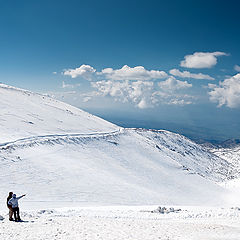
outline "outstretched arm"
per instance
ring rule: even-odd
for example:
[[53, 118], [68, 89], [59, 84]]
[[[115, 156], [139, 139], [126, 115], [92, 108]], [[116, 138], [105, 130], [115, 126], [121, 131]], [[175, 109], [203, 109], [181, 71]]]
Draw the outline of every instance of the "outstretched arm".
[[25, 194], [16, 198], [18, 199], [18, 200], [27, 195]]

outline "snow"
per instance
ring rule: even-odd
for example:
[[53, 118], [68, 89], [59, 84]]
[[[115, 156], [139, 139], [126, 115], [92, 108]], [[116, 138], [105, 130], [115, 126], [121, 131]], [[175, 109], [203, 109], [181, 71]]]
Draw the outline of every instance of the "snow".
[[[240, 195], [239, 164], [239, 149], [207, 149], [178, 134], [161, 130], [125, 129], [76, 108], [43, 95], [0, 84], [0, 238], [1, 239], [126, 239], [238, 239], [240, 234], [238, 200]], [[28, 194], [19, 202], [23, 223], [8, 222], [6, 199], [9, 191], [19, 194]]]
[[17, 223], [8, 221], [5, 214], [6, 219], [0, 222], [0, 238], [5, 240], [30, 239], [28, 240], [42, 239], [46, 240], [51, 239], [85, 239], [98, 240], [129, 239], [140, 240], [144, 239], [153, 240], [157, 239], [186, 240], [204, 240], [223, 239], [234, 240], [239, 239], [240, 232], [239, 217], [240, 212], [238, 208], [224, 208], [182, 207], [182, 211], [165, 214], [151, 212], [158, 206], [143, 206], [133, 207], [135, 206], [114, 207], [110, 206], [106, 207], [65, 208], [22, 212], [23, 222]]
[[233, 166], [233, 174], [232, 172], [233, 177], [229, 177], [228, 175], [229, 179], [230, 179], [234, 177], [236, 177], [235, 178], [240, 176], [240, 145], [233, 145], [233, 147], [227, 147], [213, 148], [215, 147], [209, 148], [209, 151], [221, 158], [227, 161], [227, 162]]
[[212, 146], [208, 148], [209, 151], [220, 158], [221, 158], [228, 162], [228, 164], [233, 166], [231, 170], [229, 168], [228, 171], [229, 171], [226, 177], [225, 181], [223, 181], [220, 185], [224, 187], [224, 188], [228, 190], [228, 195], [226, 196], [228, 200], [228, 202], [230, 202], [233, 204], [239, 204], [240, 194], [240, 145], [238, 144], [231, 144], [231, 140], [230, 142], [229, 140], [230, 144], [226, 144], [221, 147]]
[[[18, 194], [27, 193], [27, 197], [25, 205], [28, 208], [38, 203], [42, 207], [55, 207], [59, 202], [63, 206], [79, 205], [83, 206], [90, 205], [130, 205], [157, 204], [192, 205], [220, 205], [224, 203], [226, 191], [211, 179], [221, 181], [222, 174], [215, 172], [204, 163], [208, 158], [209, 163], [215, 159], [202, 149], [179, 135], [168, 132], [157, 132], [135, 129], [123, 129], [117, 133], [106, 135], [55, 137], [22, 141], [2, 147], [0, 151], [0, 161], [1, 165], [0, 172], [1, 179], [0, 184], [1, 203], [5, 203], [4, 198], [10, 189]], [[194, 148], [198, 155], [186, 155], [187, 150], [186, 146]], [[220, 169], [225, 162], [220, 160], [220, 164], [216, 161], [215, 168]], [[175, 151], [170, 150], [165, 145], [167, 141]], [[201, 160], [202, 165], [198, 164]]]
[[226, 204], [226, 198], [227, 190], [217, 184], [225, 180], [227, 172], [231, 172], [231, 165], [225, 160], [216, 156], [190, 140], [180, 135], [166, 131], [159, 131], [140, 129], [124, 129], [76, 108], [45, 96], [0, 84], [0, 102], [3, 107], [0, 111], [0, 128], [1, 132], [0, 161], [1, 166], [0, 171], [0, 207], [4, 208], [5, 196], [10, 190], [20, 194], [26, 193], [27, 197], [24, 208], [45, 207], [78, 206], [115, 205], [169, 204], [182, 205], [217, 205]]
[[0, 102], [1, 106], [0, 113], [0, 144], [13, 141], [23, 138], [36, 136], [53, 135], [77, 133], [87, 133], [108, 132], [117, 130], [119, 127], [104, 120], [65, 103], [58, 101], [47, 96], [34, 93], [24, 90], [2, 84], [0, 84]]

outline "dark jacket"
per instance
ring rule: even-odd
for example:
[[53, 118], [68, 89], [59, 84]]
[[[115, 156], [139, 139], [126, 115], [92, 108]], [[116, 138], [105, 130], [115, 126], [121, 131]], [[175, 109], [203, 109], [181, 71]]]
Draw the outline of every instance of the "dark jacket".
[[12, 206], [8, 203], [9, 201], [12, 197], [10, 196], [8, 196], [7, 201], [7, 206], [8, 208], [12, 208]]

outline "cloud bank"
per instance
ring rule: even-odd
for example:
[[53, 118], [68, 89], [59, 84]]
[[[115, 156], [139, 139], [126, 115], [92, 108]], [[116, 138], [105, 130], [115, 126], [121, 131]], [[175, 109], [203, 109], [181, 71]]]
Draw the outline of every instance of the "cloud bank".
[[195, 53], [191, 55], [187, 55], [183, 58], [185, 59], [181, 61], [180, 65], [181, 67], [192, 68], [210, 68], [216, 65], [217, 63], [217, 57], [222, 56], [227, 56], [227, 54], [223, 52], [195, 52]]
[[[171, 69], [169, 72], [169, 76], [165, 71], [159, 70], [150, 70], [146, 69], [142, 66], [131, 67], [126, 65], [119, 69], [107, 68], [97, 71], [94, 67], [84, 64], [74, 69], [68, 69], [63, 71], [63, 75], [73, 78], [79, 77], [88, 80], [91, 89], [88, 93], [80, 94], [84, 102], [87, 102], [96, 97], [111, 97], [115, 101], [119, 101], [124, 103], [128, 102], [133, 104], [137, 107], [143, 109], [153, 107], [160, 104], [168, 104], [181, 105], [192, 104], [196, 98], [193, 96], [187, 93], [192, 86], [189, 82], [176, 79], [175, 77], [196, 79], [215, 80], [214, 78], [206, 74], [200, 73], [192, 73], [188, 71], [181, 71], [177, 69]], [[218, 106], [226, 105], [229, 107], [236, 107], [238, 104], [238, 82], [237, 84], [238, 75], [219, 83], [219, 85], [211, 84], [207, 85], [211, 90], [209, 92], [210, 100], [218, 103]], [[217, 57], [228, 55], [223, 52], [196, 52], [191, 55], [186, 55], [180, 65], [183, 67], [192, 68], [210, 68], [217, 64]], [[77, 85], [66, 84], [63, 80], [62, 88], [73, 88]], [[240, 67], [236, 65], [234, 69], [239, 69]]]
[[108, 96], [113, 97], [114, 101], [119, 101], [124, 103], [128, 102], [132, 103], [137, 107], [142, 109], [149, 108], [162, 103], [167, 104], [178, 104], [183, 105], [191, 103], [185, 99], [190, 99], [188, 95], [180, 93], [180, 91], [189, 88], [193, 86], [185, 81], [180, 81], [174, 78], [175, 77], [171, 77], [166, 80], [156, 83], [152, 81], [128, 81], [104, 80], [90, 83], [95, 90], [95, 95], [104, 97]]
[[71, 78], [82, 77], [88, 80], [93, 80], [93, 78], [102, 77], [106, 79], [119, 81], [124, 80], [147, 81], [155, 79], [160, 79], [165, 78], [169, 75], [166, 72], [157, 70], [147, 70], [142, 66], [137, 66], [132, 68], [126, 65], [119, 69], [106, 68], [102, 70], [99, 72], [96, 71], [96, 69], [89, 65], [81, 65], [81, 66], [75, 69], [69, 69], [64, 71], [63, 74], [64, 75], [73, 77]]

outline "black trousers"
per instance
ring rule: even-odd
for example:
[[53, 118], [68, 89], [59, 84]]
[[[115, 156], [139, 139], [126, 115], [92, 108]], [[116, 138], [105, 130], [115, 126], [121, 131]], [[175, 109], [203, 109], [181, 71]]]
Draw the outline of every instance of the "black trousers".
[[19, 207], [15, 207], [17, 208], [12, 208], [14, 214], [14, 218], [16, 222], [17, 221], [20, 220], [19, 209]]

